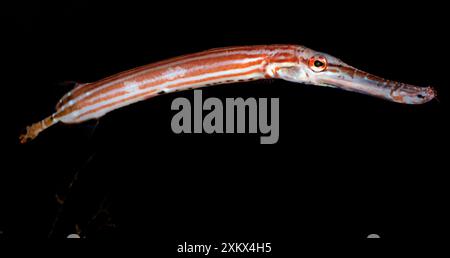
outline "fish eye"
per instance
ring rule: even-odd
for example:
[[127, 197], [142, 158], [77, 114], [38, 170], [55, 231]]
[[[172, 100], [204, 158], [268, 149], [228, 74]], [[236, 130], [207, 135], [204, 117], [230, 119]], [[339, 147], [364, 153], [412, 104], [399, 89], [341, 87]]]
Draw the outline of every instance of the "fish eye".
[[309, 63], [309, 68], [315, 72], [319, 72], [324, 71], [327, 67], [327, 61], [325, 57], [318, 55], [310, 58]]
[[314, 63], [314, 66], [319, 68], [325, 65], [324, 64], [324, 63], [318, 60], [317, 59]]

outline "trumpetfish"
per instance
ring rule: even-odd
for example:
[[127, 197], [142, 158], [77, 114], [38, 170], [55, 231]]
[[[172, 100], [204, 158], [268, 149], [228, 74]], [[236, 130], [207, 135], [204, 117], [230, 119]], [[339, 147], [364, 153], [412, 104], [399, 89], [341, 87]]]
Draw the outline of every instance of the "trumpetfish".
[[165, 93], [221, 84], [225, 84], [264, 79], [281, 79], [292, 82], [321, 86], [327, 86], [360, 93], [404, 104], [424, 104], [437, 96], [434, 87], [420, 87], [381, 78], [355, 68], [330, 55], [298, 45], [289, 45], [268, 45], [246, 46], [217, 48], [197, 53], [189, 54], [150, 64], [119, 73], [91, 83], [79, 84], [60, 99], [56, 106], [56, 112], [42, 120], [27, 127], [26, 133], [20, 136], [20, 142], [24, 143], [35, 138], [42, 131], [59, 122], [67, 124], [78, 123], [98, 118], [113, 110]]

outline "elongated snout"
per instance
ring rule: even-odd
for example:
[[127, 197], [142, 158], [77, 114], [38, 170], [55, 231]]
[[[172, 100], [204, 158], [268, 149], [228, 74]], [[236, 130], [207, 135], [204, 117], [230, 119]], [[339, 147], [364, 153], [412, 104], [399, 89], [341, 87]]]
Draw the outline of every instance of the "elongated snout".
[[330, 65], [326, 71], [317, 76], [317, 81], [326, 85], [332, 86], [346, 90], [374, 96], [395, 102], [407, 104], [423, 104], [435, 98], [437, 94], [433, 87], [421, 87], [384, 79], [362, 71], [350, 66], [342, 65], [335, 66]]

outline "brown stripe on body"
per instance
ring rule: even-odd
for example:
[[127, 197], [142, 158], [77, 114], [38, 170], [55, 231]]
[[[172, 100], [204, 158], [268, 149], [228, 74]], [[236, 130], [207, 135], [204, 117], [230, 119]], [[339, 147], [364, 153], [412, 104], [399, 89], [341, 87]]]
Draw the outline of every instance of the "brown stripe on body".
[[[78, 98], [73, 105], [67, 106], [63, 110], [59, 110], [58, 117], [63, 117], [75, 111], [84, 109], [90, 106], [122, 96], [131, 93], [126, 88], [124, 78], [147, 70], [151, 71], [130, 78], [126, 81], [139, 83], [148, 80], [156, 79], [155, 81], [144, 85], [140, 85], [139, 89], [149, 89], [144, 92], [106, 104], [95, 109], [96, 111], [87, 111], [89, 114], [113, 106], [117, 103], [133, 99], [137, 99], [145, 95], [154, 93], [153, 87], [160, 85], [165, 82], [197, 76], [210, 73], [243, 69], [260, 64], [271, 62], [296, 62], [298, 61], [294, 50], [299, 46], [289, 45], [272, 45], [270, 46], [258, 46], [215, 49], [193, 54], [184, 55], [133, 69], [111, 76], [101, 80], [73, 90], [70, 96], [63, 100], [62, 105]], [[263, 64], [260, 68], [240, 73], [234, 73], [186, 82], [177, 83], [167, 88], [182, 88], [186, 86], [200, 83], [206, 84], [210, 81], [220, 80], [223, 79], [225, 84], [227, 78], [245, 76], [254, 73], [265, 73]], [[200, 66], [209, 66], [224, 62], [237, 61], [245, 59], [252, 59], [261, 57], [261, 60], [237, 64], [227, 64], [217, 67], [213, 67], [197, 70], [191, 69]], [[205, 59], [193, 60], [160, 69], [149, 70], [187, 59], [205, 56]], [[172, 78], [169, 69], [176, 69], [180, 68], [186, 71], [186, 73]], [[208, 54], [229, 53], [225, 55], [216, 57], [207, 57]], [[285, 51], [293, 49], [292, 53], [279, 53], [276, 51]], [[244, 53], [233, 54], [238, 51], [249, 51], [248, 55]], [[93, 90], [97, 90], [84, 97], [79, 97], [85, 94]], [[252, 54], [253, 51], [259, 51], [267, 53]], [[113, 94], [107, 94], [120, 89], [124, 89]], [[112, 82], [112, 84], [100, 89], [96, 89], [104, 86]], [[77, 119], [81, 118], [85, 113], [77, 117]], [[168, 72], [168, 78], [163, 75]]]
[[261, 69], [256, 69], [252, 70], [240, 73], [230, 74], [213, 77], [197, 80], [194, 81], [184, 82], [168, 86], [167, 88], [174, 88], [181, 87], [192, 84], [203, 83], [208, 83], [208, 81], [212, 81], [220, 79], [222, 79], [226, 80], [226, 78], [231, 78], [241, 76], [249, 75], [255, 73], [260, 73], [262, 72]]
[[[180, 77], [180, 79], [185, 79], [191, 77], [199, 76], [205, 74], [217, 72], [228, 71], [243, 69], [261, 64], [263, 63], [263, 60], [258, 60], [260, 61], [256, 61], [243, 64], [233, 64], [214, 68], [203, 70], [197, 71], [187, 76]], [[139, 88], [143, 89], [160, 85], [160, 84], [172, 80], [167, 80], [163, 81], [155, 82], [143, 85]], [[231, 74], [227, 75], [224, 75], [224, 78], [230, 76], [235, 76], [235, 74]], [[209, 81], [209, 78], [204, 79]], [[172, 89], [172, 86], [167, 87]], [[216, 77], [211, 77], [214, 78]]]
[[240, 51], [255, 51], [259, 50], [264, 51], [274, 51], [274, 52], [282, 50], [294, 50], [299, 46], [293, 45], [261, 45], [259, 46], [247, 46], [235, 47], [221, 48], [213, 49], [197, 53], [183, 55], [154, 63], [142, 66], [119, 73], [105, 78], [99, 81], [92, 83], [90, 83], [74, 89], [71, 91], [71, 95], [63, 97], [59, 106], [63, 106], [65, 104], [69, 101], [85, 93], [102, 86], [108, 83], [114, 82], [116, 80], [120, 80], [135, 73], [138, 73], [155, 68], [180, 61], [184, 59], [196, 58], [213, 54], [225, 53], [230, 52], [230, 56], [233, 52]]
[[79, 120], [80, 118], [89, 114], [95, 113], [100, 111], [106, 108], [115, 106], [116, 105], [120, 103], [123, 103], [128, 101], [137, 99], [145, 97], [150, 97], [157, 94], [153, 94], [157, 92], [157, 91], [158, 90], [152, 90], [144, 92], [132, 96], [122, 99], [120, 99], [116, 101], [103, 105], [99, 107], [85, 112], [79, 115], [75, 118], [75, 120]]
[[[143, 97], [150, 97], [158, 94], [153, 94], [159, 91], [155, 89], [151, 89], [144, 92], [131, 96], [121, 99], [115, 101], [101, 106], [91, 110], [86, 111], [75, 118], [76, 121], [80, 121], [82, 118], [84, 116], [98, 112], [100, 112], [105, 109], [109, 108], [114, 109], [113, 107], [120, 103], [134, 100], [138, 100]], [[232, 78], [236, 77], [249, 75], [255, 73], [261, 73], [260, 69], [255, 69], [250, 71], [234, 74], [218, 76], [204, 79], [186, 82], [170, 86], [167, 88], [172, 88], [189, 87], [190, 85], [194, 85], [199, 83], [206, 84], [210, 81], [214, 81], [219, 79], [223, 79], [225, 84], [227, 78]], [[88, 105], [78, 107], [78, 110], [89, 107]], [[95, 101], [92, 105], [97, 104]]]
[[[200, 64], [203, 65], [210, 65], [219, 62], [225, 61], [238, 60], [244, 58], [256, 58], [261, 55], [241, 55], [235, 55], [219, 57], [214, 57], [206, 59], [197, 60], [179, 65], [179, 67], [187, 70]], [[109, 83], [108, 81], [101, 80], [88, 86], [83, 90], [76, 90], [68, 98], [63, 101], [60, 106], [62, 106], [71, 100], [75, 99], [84, 94]], [[162, 70], [150, 71], [149, 73], [145, 73], [134, 78], [130, 78], [130, 80], [137, 81], [142, 81], [148, 79], [154, 78], [163, 74], [163, 73], [168, 71], [172, 67], [168, 67]], [[110, 85], [86, 97], [88, 98], [92, 98], [109, 91], [120, 88], [124, 86], [124, 82], [120, 81], [120, 75], [114, 75], [119, 82]]]
[[129, 93], [128, 91], [121, 91], [111, 94], [104, 94], [104, 96], [94, 100], [86, 100], [78, 102], [77, 105], [79, 109], [84, 108], [82, 107], [93, 105], [103, 101], [106, 101], [110, 99], [125, 95]]
[[298, 59], [297, 57], [288, 57], [286, 58], [278, 58], [270, 60], [270, 63], [278, 63], [276, 62], [285, 63], [295, 63], [299, 60]]
[[82, 86], [78, 88], [73, 90], [73, 94], [78, 94], [79, 91], [82, 91], [94, 89], [101, 84], [105, 84], [122, 78], [133, 74], [134, 73], [138, 73], [143, 71], [183, 60], [183, 59], [198, 58], [196, 57], [206, 56], [210, 54], [214, 54], [230, 52], [231, 55], [233, 51], [254, 51], [259, 49], [272, 51], [279, 50], [285, 50], [293, 48], [295, 46], [285, 45], [274, 45], [266, 46], [262, 45], [260, 46], [246, 46], [236, 47], [220, 48], [208, 50], [196, 53], [188, 54], [176, 57], [171, 58], [153, 63], [146, 65], [127, 70], [105, 78], [97, 82]]
[[[207, 59], [206, 62], [198, 60], [194, 61], [178, 66], [181, 69], [185, 69], [187, 73], [182, 76], [175, 77], [171, 79], [164, 78], [164, 73], [167, 73], [172, 67], [167, 68], [162, 70], [152, 72], [138, 76], [135, 79], [129, 79], [138, 83], [147, 80], [160, 77], [160, 78], [150, 83], [142, 85], [146, 87], [138, 87], [142, 89], [158, 85], [164, 82], [178, 79], [201, 75], [201, 74], [210, 73], [217, 71], [223, 71], [236, 69], [240, 69], [259, 64], [263, 62], [263, 60], [259, 60], [242, 64], [230, 64], [217, 67], [213, 67], [208, 69], [201, 69], [192, 71], [190, 68], [202, 65], [209, 66], [217, 63], [230, 61], [251, 58], [256, 58], [260, 55], [253, 55], [249, 56], [245, 55], [235, 55], [231, 56], [216, 58]], [[78, 102], [82, 103], [94, 98], [100, 97], [100, 99], [104, 99], [100, 96], [107, 94], [111, 91], [118, 89], [126, 89], [125, 82], [119, 82], [121, 83], [114, 84], [99, 90], [83, 98]], [[76, 95], [73, 95], [73, 99], [77, 97]], [[80, 93], [80, 95], [84, 93]]]

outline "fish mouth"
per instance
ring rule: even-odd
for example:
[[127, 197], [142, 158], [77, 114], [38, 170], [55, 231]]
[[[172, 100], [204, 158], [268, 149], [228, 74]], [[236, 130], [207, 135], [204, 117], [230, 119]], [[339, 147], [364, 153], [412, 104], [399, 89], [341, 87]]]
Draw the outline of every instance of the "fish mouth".
[[388, 80], [365, 72], [349, 66], [336, 68], [335, 68], [335, 69], [318, 79], [319, 82], [325, 85], [339, 88], [344, 90], [356, 92], [381, 98], [398, 103], [409, 104], [423, 104], [428, 102], [437, 97], [437, 91], [431, 86], [425, 87], [421, 87], [404, 83]]

